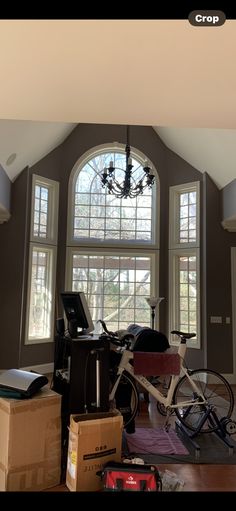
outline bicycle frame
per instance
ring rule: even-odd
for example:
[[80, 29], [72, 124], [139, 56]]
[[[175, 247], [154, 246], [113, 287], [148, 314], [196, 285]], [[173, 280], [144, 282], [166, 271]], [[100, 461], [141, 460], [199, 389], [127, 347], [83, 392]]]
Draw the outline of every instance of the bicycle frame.
[[[132, 351], [124, 350], [117, 371], [117, 378], [111, 391], [109, 396], [110, 402], [115, 398], [115, 394], [122, 374], [125, 371], [131, 375], [135, 381], [139, 383], [143, 388], [153, 396], [155, 400], [159, 402], [169, 409], [180, 408], [186, 408], [191, 406], [196, 403], [201, 404], [205, 404], [206, 400], [203, 395], [200, 388], [197, 387], [196, 383], [192, 380], [191, 376], [183, 365], [183, 362], [186, 351], [186, 343], [181, 343], [178, 349], [178, 353], [180, 357], [180, 375], [172, 375], [169, 388], [166, 396], [159, 391], [145, 376], [135, 374], [133, 367], [130, 363], [134, 356]], [[189, 401], [178, 402], [178, 404], [172, 404], [173, 395], [177, 384], [180, 379], [184, 375], [188, 378], [189, 382], [192, 387], [193, 391], [197, 396], [196, 399], [192, 399]]]

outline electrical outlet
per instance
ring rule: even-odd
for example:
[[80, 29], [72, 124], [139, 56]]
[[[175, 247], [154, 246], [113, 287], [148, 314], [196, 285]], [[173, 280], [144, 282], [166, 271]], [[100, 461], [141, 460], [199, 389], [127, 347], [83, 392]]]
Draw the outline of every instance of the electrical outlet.
[[230, 324], [231, 322], [231, 318], [230, 317], [226, 317], [225, 320], [226, 324]]
[[221, 324], [222, 322], [222, 317], [220, 316], [211, 316], [210, 319], [210, 323], [214, 323]]

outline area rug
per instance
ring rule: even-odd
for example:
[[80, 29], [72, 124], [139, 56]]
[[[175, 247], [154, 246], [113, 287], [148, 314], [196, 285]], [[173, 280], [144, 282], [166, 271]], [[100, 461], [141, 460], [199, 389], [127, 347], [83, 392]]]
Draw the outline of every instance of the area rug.
[[[182, 447], [186, 448], [188, 454], [181, 454], [174, 452], [170, 453], [170, 445], [168, 446], [169, 452], [159, 445], [155, 451], [152, 450], [140, 451], [141, 447], [139, 444], [136, 447], [134, 439], [131, 444], [129, 439], [138, 433], [139, 429], [150, 429], [150, 433], [153, 428], [136, 428], [136, 432], [133, 435], [125, 433], [123, 441], [123, 452], [125, 456], [134, 456], [134, 455], [143, 459], [145, 463], [154, 464], [177, 464], [181, 463], [190, 464], [236, 464], [236, 435], [228, 436], [227, 439], [232, 446], [231, 450], [216, 433], [200, 434], [194, 439], [199, 447], [197, 451], [189, 439], [177, 426], [175, 431], [172, 427], [169, 432], [170, 439], [174, 438], [173, 433], [176, 435], [178, 440], [182, 443]], [[128, 446], [128, 439], [129, 441], [130, 449]]]
[[164, 427], [150, 428], [141, 428], [136, 428], [135, 433], [131, 434], [125, 433], [129, 453], [150, 454], [178, 455], [188, 455], [189, 453], [176, 433], [173, 429], [166, 431]]

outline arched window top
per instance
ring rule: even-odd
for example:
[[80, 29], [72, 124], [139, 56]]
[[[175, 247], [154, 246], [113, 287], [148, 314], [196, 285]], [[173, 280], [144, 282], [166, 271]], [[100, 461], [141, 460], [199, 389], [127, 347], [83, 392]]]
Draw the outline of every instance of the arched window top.
[[[155, 229], [155, 215], [152, 213], [157, 211], [157, 197], [159, 197], [159, 181], [157, 173], [154, 168], [155, 178], [155, 184], [151, 189], [146, 188], [143, 193], [135, 198], [118, 198], [102, 186], [101, 175], [105, 167], [109, 167], [110, 159], [114, 162], [115, 167], [122, 177], [125, 167], [125, 153], [124, 146], [116, 143], [109, 145], [103, 145], [92, 149], [81, 157], [72, 170], [69, 189], [69, 202], [71, 209], [71, 216], [69, 213], [69, 236], [71, 243], [76, 244], [85, 241], [92, 243], [97, 241], [119, 243], [154, 244], [156, 240]], [[147, 157], [142, 153], [132, 148], [132, 178], [137, 184], [143, 173], [143, 166]]]

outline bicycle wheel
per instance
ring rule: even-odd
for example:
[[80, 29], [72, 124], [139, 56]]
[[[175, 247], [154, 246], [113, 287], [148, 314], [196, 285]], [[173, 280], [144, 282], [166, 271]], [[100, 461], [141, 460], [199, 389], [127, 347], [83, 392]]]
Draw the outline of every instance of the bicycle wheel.
[[[175, 413], [182, 424], [191, 431], [197, 431], [200, 423], [209, 409], [213, 409], [219, 421], [224, 417], [230, 419], [234, 405], [234, 398], [232, 390], [226, 379], [218, 373], [212, 370], [206, 369], [198, 369], [190, 372], [191, 379], [193, 380], [207, 401], [206, 404], [195, 403], [187, 407], [180, 407], [175, 409]], [[176, 387], [173, 397], [173, 404], [177, 404], [186, 401], [196, 400], [197, 396], [192, 387], [187, 377], [183, 376], [179, 381]], [[207, 419], [203, 424], [200, 430], [202, 434], [217, 430], [218, 426], [210, 414]]]
[[113, 404], [114, 407], [119, 410], [123, 417], [123, 422], [125, 428], [133, 421], [137, 414], [139, 405], [139, 399], [137, 390], [134, 382], [131, 376], [125, 372], [123, 372], [118, 386], [116, 392], [115, 397], [115, 401]]

